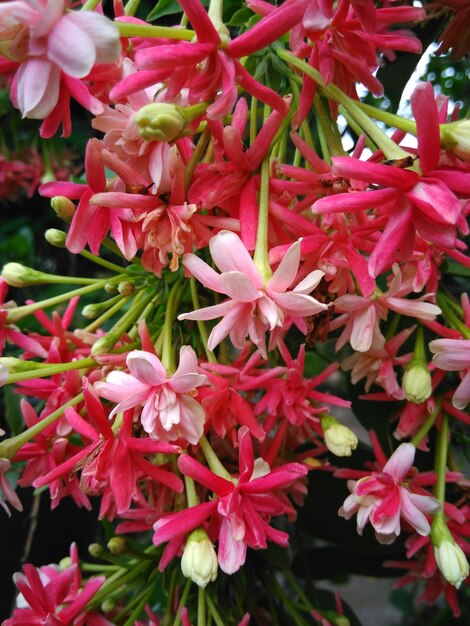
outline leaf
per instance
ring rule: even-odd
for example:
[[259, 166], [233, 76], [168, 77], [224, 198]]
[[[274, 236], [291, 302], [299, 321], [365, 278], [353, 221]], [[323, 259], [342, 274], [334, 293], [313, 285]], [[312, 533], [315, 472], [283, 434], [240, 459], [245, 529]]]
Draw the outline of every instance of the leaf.
[[24, 427], [24, 422], [20, 406], [20, 395], [15, 394], [12, 386], [9, 385], [4, 387], [5, 418], [12, 436], [16, 435], [23, 431]]
[[182, 12], [181, 6], [178, 4], [177, 0], [160, 0], [153, 9], [147, 16], [147, 21], [153, 21], [161, 17], [178, 13]]
[[236, 11], [233, 15], [230, 20], [227, 24], [229, 26], [245, 26], [249, 20], [252, 15], [252, 11], [250, 11], [247, 7], [243, 7]]

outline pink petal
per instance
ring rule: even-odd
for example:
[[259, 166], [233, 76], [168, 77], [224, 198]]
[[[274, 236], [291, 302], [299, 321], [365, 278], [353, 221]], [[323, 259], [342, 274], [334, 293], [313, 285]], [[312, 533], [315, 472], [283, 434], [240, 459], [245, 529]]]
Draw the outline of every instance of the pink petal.
[[370, 349], [374, 335], [374, 331], [376, 326], [376, 307], [371, 303], [370, 305], [359, 311], [354, 314], [350, 339], [351, 348], [359, 352], [366, 352]]
[[127, 355], [126, 363], [133, 377], [146, 385], [155, 386], [160, 385], [167, 381], [167, 376], [166, 371], [157, 356], [151, 353], [139, 350], [134, 350]]
[[229, 297], [238, 302], [253, 302], [260, 298], [262, 294], [253, 284], [253, 283], [247, 275], [238, 271], [229, 271], [221, 274], [221, 282], [224, 291]]
[[282, 259], [279, 265], [273, 275], [269, 280], [267, 284], [267, 288], [280, 292], [286, 291], [292, 284], [297, 274], [300, 261], [300, 240], [291, 245], [287, 252]]
[[322, 270], [314, 270], [307, 275], [301, 282], [299, 282], [293, 290], [294, 293], [308, 294], [316, 288], [321, 280], [325, 274]]
[[420, 535], [425, 536], [429, 534], [430, 530], [430, 526], [425, 516], [410, 499], [410, 495], [405, 488], [400, 488], [401, 508], [401, 515]]
[[274, 302], [290, 315], [294, 317], [304, 317], [309, 315], [313, 315], [328, 308], [327, 305], [319, 302], [314, 298], [310, 296], [293, 292], [279, 293], [268, 291], [267, 292]]
[[238, 538], [234, 532], [233, 523], [231, 516], [223, 519], [221, 525], [219, 533], [218, 550], [218, 562], [221, 569], [227, 574], [232, 574], [239, 570], [241, 566], [245, 563], [247, 547], [243, 538]]
[[[55, 25], [48, 37], [48, 57], [52, 61], [65, 73], [75, 78], [82, 78], [89, 74], [96, 61], [96, 50], [92, 38], [75, 21], [71, 13], [63, 16]], [[79, 46], [79, 53], [77, 53], [77, 46]]]
[[255, 287], [260, 288], [263, 283], [260, 274], [249, 253], [238, 236], [231, 231], [223, 230], [210, 240], [209, 244], [211, 255], [215, 263], [221, 272], [238, 271], [248, 276]]
[[470, 401], [470, 369], [464, 377], [454, 393], [452, 400], [452, 405], [459, 410], [463, 410], [467, 405]]
[[217, 506], [217, 500], [213, 500], [215, 501], [203, 503], [179, 512], [159, 519], [153, 526], [155, 533], [153, 537], [153, 543], [158, 546], [177, 536], [186, 534], [204, 522], [215, 510]]
[[403, 443], [396, 449], [383, 468], [383, 472], [391, 475], [398, 483], [402, 482], [405, 477], [411, 468], [413, 464], [416, 450], [415, 446], [409, 443]]
[[31, 58], [21, 65], [18, 74], [17, 96], [18, 106], [23, 116], [35, 119], [43, 119], [49, 115], [57, 104], [59, 96], [60, 80], [60, 69], [48, 60], [44, 58]]
[[[183, 265], [194, 277], [206, 287], [211, 290], [220, 293], [224, 293], [224, 289], [222, 284], [220, 275], [206, 263], [194, 254], [188, 253], [183, 256]], [[185, 319], [180, 316], [178, 319]]]
[[419, 181], [420, 177], [416, 172], [388, 165], [379, 164], [352, 158], [353, 157], [332, 157], [333, 165], [332, 172], [339, 175], [369, 183], [374, 183], [379, 184], [387, 188], [394, 188], [402, 190], [408, 190]]
[[[89, 37], [93, 43], [96, 54], [96, 64], [105, 64], [112, 63], [119, 60], [121, 51], [121, 44], [118, 30], [112, 21], [103, 15], [92, 11], [72, 11], [66, 15], [66, 18]], [[82, 45], [82, 39], [79, 44]]]
[[417, 133], [419, 149], [419, 161], [421, 169], [425, 174], [429, 171], [436, 168], [441, 154], [440, 138], [438, 113], [434, 93], [431, 83], [427, 82], [420, 82], [416, 86], [411, 96], [411, 105], [417, 126]]

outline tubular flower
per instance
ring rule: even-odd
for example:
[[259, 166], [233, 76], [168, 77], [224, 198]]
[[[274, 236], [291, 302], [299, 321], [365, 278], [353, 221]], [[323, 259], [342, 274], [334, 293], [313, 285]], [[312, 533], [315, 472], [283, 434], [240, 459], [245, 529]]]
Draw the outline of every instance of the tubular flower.
[[206, 376], [197, 373], [197, 358], [193, 348], [184, 345], [180, 350], [180, 363], [176, 372], [169, 378], [159, 358], [154, 354], [140, 350], [135, 350], [129, 353], [126, 360], [130, 373], [115, 370], [110, 373], [105, 382], [96, 382], [95, 387], [99, 396], [118, 403], [109, 416], [134, 407], [143, 406], [140, 418], [144, 430], [153, 437], [167, 441], [175, 441], [181, 437], [196, 445], [203, 433], [205, 415], [202, 407], [190, 394], [206, 381]]
[[348, 487], [351, 492], [339, 510], [339, 515], [348, 520], [357, 512], [357, 530], [360, 535], [368, 520], [372, 524], [378, 541], [385, 544], [392, 543], [399, 534], [401, 529], [400, 521], [401, 517], [421, 535], [428, 535], [430, 531], [430, 525], [425, 514], [436, 513], [440, 507], [439, 502], [433, 497], [411, 492], [409, 488], [404, 481], [412, 466], [416, 449], [412, 444], [404, 443], [397, 448], [381, 471], [364, 477], [357, 481], [348, 481]]
[[318, 270], [311, 272], [290, 291], [286, 291], [295, 281], [300, 261], [300, 241], [291, 246], [271, 278], [264, 282], [256, 265], [238, 236], [229, 231], [222, 231], [210, 240], [211, 256], [222, 274], [217, 274], [211, 267], [193, 254], [186, 254], [183, 258], [183, 264], [204, 286], [216, 292], [226, 294], [230, 298], [219, 304], [178, 316], [178, 320], [208, 320], [223, 316], [222, 320], [213, 328], [207, 345], [211, 351], [228, 335], [236, 348], [243, 348], [247, 334], [265, 357], [265, 331], [272, 331], [277, 327], [283, 328], [287, 318], [303, 318], [327, 309], [327, 305], [321, 303], [309, 295], [318, 284], [325, 273]]

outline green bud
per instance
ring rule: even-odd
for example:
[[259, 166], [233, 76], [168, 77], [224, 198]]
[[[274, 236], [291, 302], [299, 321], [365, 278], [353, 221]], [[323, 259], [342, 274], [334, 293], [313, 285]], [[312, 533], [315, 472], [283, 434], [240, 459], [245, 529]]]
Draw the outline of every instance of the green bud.
[[64, 196], [56, 196], [51, 199], [51, 206], [59, 218], [69, 223], [71, 222], [73, 217], [76, 210], [75, 204], [70, 200]]
[[109, 294], [113, 294], [117, 293], [117, 287], [115, 283], [106, 283], [104, 287], [105, 292]]
[[3, 268], [1, 274], [7, 284], [14, 287], [23, 287], [33, 285], [49, 283], [50, 279], [50, 275], [47, 274], [15, 262], [9, 262]]
[[470, 118], [455, 122], [441, 125], [440, 129], [441, 137], [441, 142], [444, 148], [452, 152], [465, 161], [470, 161]]
[[116, 343], [119, 338], [115, 333], [109, 332], [108, 334], [102, 337], [95, 342], [92, 347], [91, 352], [92, 355], [96, 355], [105, 354], [109, 353]]
[[128, 541], [123, 537], [114, 536], [110, 539], [107, 546], [112, 555], [121, 555], [127, 553], [129, 548]]
[[431, 538], [434, 549], [434, 555], [439, 569], [443, 577], [452, 585], [458, 589], [463, 581], [469, 576], [469, 565], [465, 554], [460, 546], [456, 543], [441, 515], [434, 517], [431, 532]]
[[67, 235], [66, 233], [60, 230], [51, 228], [51, 229], [46, 230], [45, 235], [45, 239], [49, 244], [59, 248], [64, 248]]
[[15, 357], [0, 357], [0, 365], [7, 370], [8, 374], [12, 374], [29, 371], [36, 370], [44, 366], [50, 365], [49, 363], [45, 363], [27, 360], [23, 360]]
[[88, 551], [91, 556], [95, 558], [100, 558], [107, 553], [106, 552], [104, 548], [104, 547], [97, 543], [93, 543], [88, 546]]
[[103, 613], [109, 613], [115, 609], [116, 607], [116, 602], [115, 600], [111, 598], [106, 598], [101, 604], [101, 609]]
[[138, 128], [138, 132], [145, 141], [161, 141], [169, 142], [175, 140], [183, 131], [186, 125], [186, 121], [182, 112], [182, 108], [177, 105], [169, 103], [151, 103], [141, 108], [135, 115], [134, 120]]
[[134, 284], [128, 281], [121, 281], [118, 286], [118, 290], [121, 295], [124, 296], [130, 296], [135, 290]]

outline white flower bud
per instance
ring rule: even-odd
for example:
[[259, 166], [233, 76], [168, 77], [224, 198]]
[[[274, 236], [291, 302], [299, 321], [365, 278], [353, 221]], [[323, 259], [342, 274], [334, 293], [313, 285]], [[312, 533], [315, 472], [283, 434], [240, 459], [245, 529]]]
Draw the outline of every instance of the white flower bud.
[[351, 429], [341, 424], [332, 416], [323, 416], [321, 422], [324, 433], [324, 438], [327, 448], [335, 455], [340, 457], [351, 456], [353, 450], [357, 449], [358, 439]]
[[57, 229], [51, 228], [46, 230], [44, 235], [46, 240], [49, 244], [59, 248], [64, 248], [67, 235], [66, 233]]
[[64, 196], [56, 196], [51, 199], [51, 206], [59, 218], [69, 223], [72, 219], [76, 210], [76, 206], [71, 200]]
[[465, 554], [460, 546], [453, 540], [443, 541], [439, 546], [434, 546], [434, 555], [439, 569], [444, 578], [451, 584], [457, 588], [459, 588], [462, 582], [466, 579], [469, 574], [469, 565]]
[[15, 262], [9, 262], [3, 268], [1, 274], [7, 284], [14, 287], [22, 287], [37, 284], [42, 284], [47, 282], [48, 275], [34, 269]]
[[417, 362], [409, 364], [402, 379], [402, 388], [406, 398], [409, 401], [418, 404], [425, 402], [432, 395], [432, 382], [430, 373], [426, 363], [424, 362]]
[[216, 580], [218, 569], [218, 562], [216, 552], [205, 531], [200, 528], [192, 532], [189, 536], [186, 543], [181, 561], [181, 566], [182, 572], [185, 577], [189, 578], [200, 587], [205, 588], [208, 583]]

